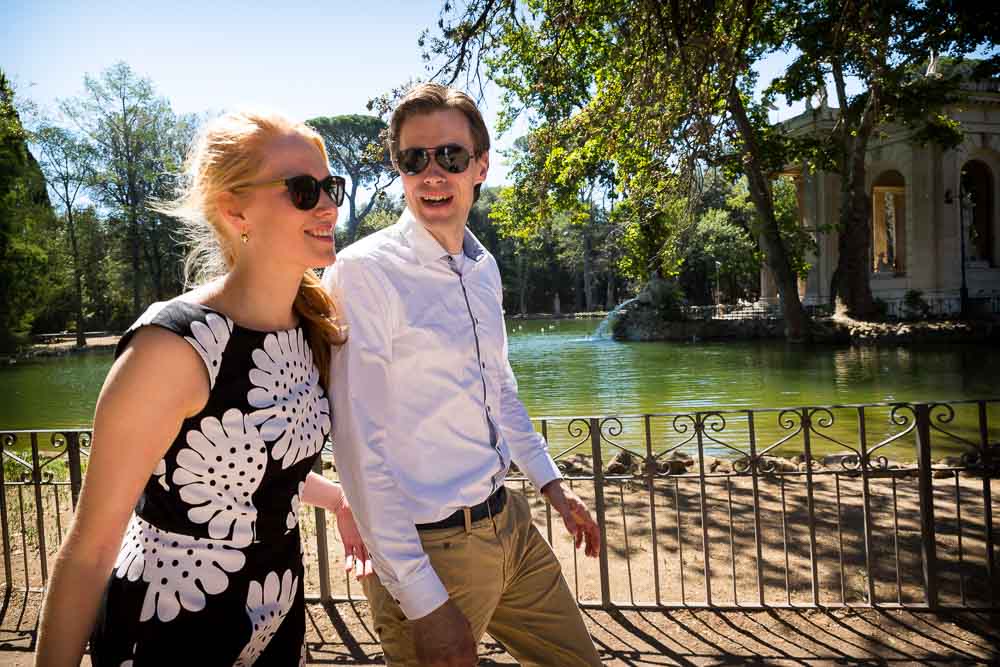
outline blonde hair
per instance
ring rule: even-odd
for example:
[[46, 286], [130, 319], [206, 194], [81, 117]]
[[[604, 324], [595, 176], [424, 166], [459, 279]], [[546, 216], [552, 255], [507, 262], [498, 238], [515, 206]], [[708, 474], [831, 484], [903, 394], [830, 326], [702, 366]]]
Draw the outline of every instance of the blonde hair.
[[[180, 220], [189, 246], [184, 265], [184, 280], [187, 287], [204, 283], [227, 273], [235, 263], [239, 248], [234, 233], [228, 229], [219, 216], [216, 204], [219, 194], [233, 191], [255, 177], [264, 161], [264, 152], [272, 139], [296, 133], [312, 142], [322, 154], [325, 162], [328, 158], [323, 140], [313, 129], [274, 113], [240, 111], [225, 114], [206, 124], [192, 146], [186, 161], [184, 178], [175, 201], [157, 203], [155, 210]], [[316, 274], [310, 269], [304, 273], [293, 306], [304, 330], [324, 387], [329, 387], [330, 345], [341, 345], [346, 339], [346, 327], [342, 324], [337, 304], [323, 288]]]

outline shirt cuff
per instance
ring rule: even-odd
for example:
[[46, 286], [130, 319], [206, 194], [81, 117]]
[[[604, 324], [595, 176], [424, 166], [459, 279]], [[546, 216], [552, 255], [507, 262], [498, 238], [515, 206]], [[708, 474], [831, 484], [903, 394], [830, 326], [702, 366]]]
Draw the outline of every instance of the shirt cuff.
[[405, 616], [410, 620], [416, 620], [429, 614], [447, 601], [450, 596], [433, 568], [428, 567], [426, 572], [417, 579], [404, 585], [395, 584], [385, 586], [389, 592], [398, 603]]
[[562, 474], [549, 454], [547, 453], [547, 446], [545, 451], [526, 462], [517, 461], [519, 467], [522, 471], [531, 481], [535, 488], [540, 491], [549, 481], [562, 478]]

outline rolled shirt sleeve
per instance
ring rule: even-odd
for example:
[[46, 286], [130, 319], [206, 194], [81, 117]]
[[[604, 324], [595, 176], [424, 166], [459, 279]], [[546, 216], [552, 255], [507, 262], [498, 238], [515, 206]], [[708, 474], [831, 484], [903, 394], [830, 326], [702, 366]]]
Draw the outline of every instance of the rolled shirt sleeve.
[[333, 417], [333, 448], [340, 479], [379, 578], [410, 620], [425, 616], [448, 600], [448, 594], [422, 547], [413, 517], [400, 492], [396, 472], [387, 453], [387, 437], [394, 410], [393, 385], [391, 375], [394, 305], [376, 266], [362, 258], [339, 260], [324, 273], [323, 285], [338, 301], [349, 327], [348, 341], [331, 354], [331, 384], [329, 393]]

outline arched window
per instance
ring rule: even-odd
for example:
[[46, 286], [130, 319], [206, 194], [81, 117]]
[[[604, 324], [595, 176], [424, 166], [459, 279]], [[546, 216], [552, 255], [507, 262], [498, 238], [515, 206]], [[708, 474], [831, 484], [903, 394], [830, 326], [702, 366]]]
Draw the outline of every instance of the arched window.
[[993, 173], [983, 161], [971, 160], [963, 166], [961, 174], [961, 188], [962, 224], [965, 235], [966, 262], [982, 262], [990, 266], [997, 266], [994, 251], [993, 207], [994, 203]]
[[881, 173], [874, 183], [872, 190], [872, 252], [871, 256], [873, 273], [896, 274], [905, 274], [905, 181], [898, 171], [891, 170]]

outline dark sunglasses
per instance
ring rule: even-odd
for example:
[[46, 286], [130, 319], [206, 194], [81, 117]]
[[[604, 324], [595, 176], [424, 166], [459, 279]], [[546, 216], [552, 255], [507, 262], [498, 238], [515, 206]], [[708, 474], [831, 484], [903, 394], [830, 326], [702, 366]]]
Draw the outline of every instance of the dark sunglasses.
[[431, 148], [411, 148], [400, 150], [397, 159], [397, 165], [404, 174], [411, 176], [416, 175], [424, 171], [429, 165], [432, 153], [437, 164], [450, 173], [456, 174], [466, 171], [470, 163], [472, 156], [469, 150], [460, 145], [454, 144], [450, 144]]
[[262, 187], [276, 185], [285, 185], [288, 190], [292, 203], [299, 210], [307, 211], [315, 208], [319, 201], [321, 191], [325, 191], [334, 203], [338, 206], [342, 205], [344, 200], [346, 183], [343, 177], [330, 175], [320, 181], [310, 175], [299, 175], [289, 178], [238, 186], [236, 189]]

